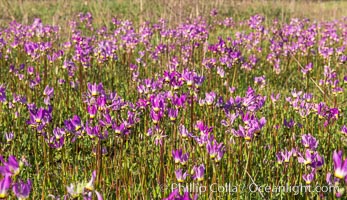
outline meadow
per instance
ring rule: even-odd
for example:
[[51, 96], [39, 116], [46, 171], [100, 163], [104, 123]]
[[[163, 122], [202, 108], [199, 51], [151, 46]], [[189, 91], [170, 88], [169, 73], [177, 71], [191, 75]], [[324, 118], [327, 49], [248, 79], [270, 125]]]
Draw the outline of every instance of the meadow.
[[12, 3], [2, 0], [0, 28], [0, 199], [167, 199], [346, 199], [347, 173], [347, 19], [341, 11], [347, 4], [343, 2], [307, 2], [275, 4], [263, 1], [248, 2], [200, 1], [196, 4], [186, 1], [139, 1], [128, 3], [124, 1], [77, 1], [69, 4], [65, 1], [43, 2], [39, 1]]

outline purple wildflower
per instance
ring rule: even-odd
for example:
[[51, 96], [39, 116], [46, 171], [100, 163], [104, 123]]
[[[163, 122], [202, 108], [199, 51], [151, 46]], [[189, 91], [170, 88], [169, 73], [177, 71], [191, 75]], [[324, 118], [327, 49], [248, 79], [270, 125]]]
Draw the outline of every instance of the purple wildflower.
[[193, 170], [194, 172], [194, 174], [193, 178], [199, 182], [203, 181], [204, 179], [205, 169], [204, 164], [199, 165], [201, 166], [194, 166]]
[[26, 183], [20, 180], [18, 183], [14, 184], [13, 189], [14, 194], [15, 194], [18, 199], [26, 199], [28, 198], [31, 191], [32, 185], [31, 181], [28, 179]]
[[302, 139], [301, 141], [305, 148], [310, 148], [308, 149], [315, 150], [318, 146], [318, 141], [310, 134], [304, 134], [303, 136], [302, 134]]
[[185, 182], [184, 181], [186, 178], [188, 174], [187, 173], [186, 171], [184, 174], [182, 169], [179, 169], [175, 171], [176, 178], [179, 183]]
[[341, 151], [334, 151], [333, 155], [334, 167], [334, 176], [340, 179], [342, 179], [346, 177], [347, 173], [347, 159], [343, 160], [342, 156], [343, 154], [343, 152]]
[[8, 192], [10, 188], [12, 180], [11, 181], [11, 177], [6, 175], [7, 176], [4, 176], [2, 180], [0, 182], [0, 199], [4, 199], [8, 196]]
[[302, 177], [305, 181], [306, 184], [309, 185], [311, 184], [315, 177], [315, 171], [310, 172], [312, 173], [307, 174], [303, 174]]

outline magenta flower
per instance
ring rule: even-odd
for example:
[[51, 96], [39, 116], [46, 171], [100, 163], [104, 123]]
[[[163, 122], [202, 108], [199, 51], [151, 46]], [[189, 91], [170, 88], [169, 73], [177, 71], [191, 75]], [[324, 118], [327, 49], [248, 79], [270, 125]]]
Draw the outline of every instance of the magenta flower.
[[0, 102], [6, 102], [6, 89], [1, 83], [0, 88]]
[[164, 200], [197, 200], [198, 196], [197, 194], [194, 194], [193, 198], [191, 198], [189, 192], [187, 191], [185, 191], [183, 196], [181, 195], [180, 194], [180, 190], [178, 189], [176, 189], [172, 191], [169, 196], [163, 199]]
[[157, 124], [162, 118], [164, 114], [162, 110], [158, 111], [160, 112], [154, 112], [156, 111], [152, 110], [150, 111], [150, 115], [154, 124]]
[[44, 117], [46, 112], [46, 110], [42, 108], [40, 108], [36, 111], [34, 110], [30, 110], [30, 120], [28, 122], [29, 125], [36, 126], [41, 123], [42, 123]]
[[291, 157], [293, 153], [294, 152], [286, 150], [281, 152], [280, 152], [276, 155], [278, 159], [279, 162], [277, 163], [281, 164], [282, 162], [282, 161], [286, 163], [289, 163]]
[[308, 149], [306, 149], [305, 155], [301, 155], [303, 154], [299, 153], [298, 162], [300, 163], [304, 163], [302, 164], [308, 165], [312, 164], [312, 163], [315, 158], [315, 156], [316, 152], [313, 152]]
[[337, 198], [341, 198], [342, 196], [345, 192], [345, 188], [341, 187], [339, 187], [335, 194], [335, 195]]
[[247, 129], [240, 125], [239, 126], [239, 130], [236, 130], [232, 129], [232, 133], [237, 137], [243, 137], [247, 142], [251, 141], [254, 136], [254, 132], [252, 131], [250, 130], [252, 129]]
[[202, 120], [198, 120], [194, 126], [194, 128], [197, 132], [198, 130], [202, 131], [208, 128], [204, 123]]
[[106, 102], [107, 100], [105, 96], [98, 96], [96, 99], [96, 104], [98, 108], [98, 110], [106, 110], [107, 102]]
[[6, 162], [0, 155], [0, 160], [3, 164], [3, 166], [0, 166], [0, 173], [4, 176], [15, 176], [19, 174], [20, 170], [20, 166], [15, 156], [12, 155], [8, 157], [8, 162]]
[[210, 158], [215, 159], [219, 152], [222, 151], [223, 151], [223, 143], [219, 143], [218, 145], [217, 141], [213, 140], [215, 141], [208, 141], [207, 145], [206, 146], [207, 151], [210, 156]]
[[94, 191], [94, 185], [96, 177], [96, 172], [95, 169], [92, 173], [92, 176], [90, 180], [86, 185], [85, 188], [91, 191]]
[[73, 199], [78, 197], [83, 196], [83, 199], [92, 200], [93, 191], [96, 195], [98, 200], [102, 200], [103, 198], [101, 194], [99, 192], [95, 190], [94, 185], [95, 180], [96, 176], [96, 171], [92, 171], [92, 176], [89, 182], [88, 183], [82, 182], [74, 184], [70, 184], [70, 186], [67, 186], [67, 191], [68, 193]]
[[171, 121], [175, 121], [178, 115], [178, 109], [172, 108], [168, 108], [168, 116]]
[[90, 119], [94, 119], [97, 113], [97, 106], [96, 105], [92, 105], [87, 107], [87, 111], [89, 114]]
[[221, 67], [217, 67], [217, 73], [222, 79], [225, 78], [225, 72], [223, 68]]
[[80, 117], [78, 115], [74, 115], [72, 119], [70, 121], [75, 132], [76, 131], [77, 131], [81, 129], [82, 127], [82, 123]]
[[112, 118], [109, 113], [105, 113], [107, 114], [103, 114], [103, 118], [99, 120], [99, 124], [102, 126], [106, 127], [110, 127], [112, 124]]
[[264, 75], [263, 76], [257, 77], [254, 78], [254, 82], [255, 84], [260, 86], [260, 88], [264, 88], [266, 84], [266, 79]]
[[304, 67], [301, 71], [303, 74], [304, 75], [305, 75], [313, 69], [313, 65], [314, 64], [310, 63]]
[[186, 153], [182, 155], [180, 161], [181, 165], [186, 165], [189, 158], [189, 153]]
[[194, 173], [193, 178], [198, 181], [200, 182], [204, 180], [205, 169], [204, 164], [199, 165], [201, 166], [194, 166], [193, 171]]
[[302, 134], [302, 139], [301, 141], [305, 148], [310, 148], [308, 149], [315, 150], [318, 146], [318, 141], [310, 134], [304, 134], [303, 136]]
[[329, 171], [326, 176], [326, 181], [328, 184], [329, 185], [338, 185], [340, 180], [340, 179], [337, 178], [333, 176], [332, 175]]
[[182, 163], [180, 164], [185, 165], [187, 162], [189, 158], [189, 153], [184, 154], [182, 153], [182, 149], [177, 149], [179, 150], [174, 150], [172, 151], [172, 155], [174, 159], [175, 164]]
[[181, 169], [179, 169], [175, 171], [176, 178], [179, 183], [183, 183], [187, 176], [188, 176], [187, 172], [183, 173], [183, 170]]
[[287, 121], [287, 119], [284, 119], [283, 125], [287, 128], [289, 128], [289, 129], [294, 127], [295, 123], [293, 119], [291, 119]]
[[215, 162], [217, 162], [217, 163], [223, 158], [225, 151], [224, 147], [222, 148], [218, 151], [217, 150], [217, 154], [215, 158]]
[[315, 169], [315, 170], [319, 170], [323, 167], [324, 163], [324, 158], [317, 153], [316, 155], [315, 153], [315, 157], [311, 165], [311, 167]]
[[14, 136], [13, 132], [8, 132], [10, 133], [5, 133], [5, 137], [7, 142], [11, 142], [13, 140]]
[[152, 109], [154, 112], [158, 112], [164, 110], [164, 105], [165, 107], [164, 101], [164, 97], [160, 95], [156, 95], [158, 96], [152, 96], [151, 99]]
[[191, 72], [191, 71], [186, 70], [182, 73], [182, 77], [186, 82], [187, 86], [190, 87], [194, 84], [194, 81], [195, 73]]
[[180, 163], [182, 155], [182, 149], [178, 149], [180, 150], [172, 150], [172, 155], [174, 159], [174, 161], [176, 164]]
[[65, 130], [66, 129], [57, 127], [53, 129], [53, 135], [54, 135], [56, 139], [60, 139], [62, 137], [66, 134]]
[[190, 134], [188, 130], [189, 129], [186, 129], [184, 125], [180, 125], [179, 128], [179, 132], [182, 137], [182, 138], [187, 139], [187, 138]]
[[181, 107], [183, 107], [185, 103], [187, 98], [186, 94], [182, 94], [181, 96], [178, 96], [176, 93], [173, 97], [173, 102], [172, 100], [173, 106], [174, 104], [176, 108]]
[[282, 155], [282, 152], [277, 152], [279, 153], [276, 153], [277, 162], [280, 166], [282, 164], [284, 159]]
[[345, 125], [343, 125], [342, 129], [341, 127], [341, 131], [346, 137], [347, 135], [347, 126]]
[[6, 175], [0, 182], [0, 199], [4, 199], [8, 196], [8, 192], [10, 188], [12, 180], [11, 181], [11, 177]]
[[126, 130], [125, 124], [123, 123], [122, 123], [118, 125], [114, 122], [112, 125], [112, 128], [117, 135], [124, 134]]
[[26, 183], [20, 180], [18, 183], [14, 184], [13, 189], [14, 194], [15, 194], [18, 199], [27, 199], [29, 196], [32, 186], [32, 184], [30, 180], [28, 179]]
[[88, 83], [87, 85], [89, 93], [89, 95], [90, 95], [95, 97], [101, 95], [99, 94], [104, 94], [104, 89], [102, 83], [99, 83], [98, 86], [95, 82], [94, 84]]
[[307, 185], [310, 185], [314, 179], [315, 177], [315, 171], [310, 172], [312, 173], [307, 174], [303, 174], [302, 177], [305, 181]]
[[49, 146], [52, 148], [59, 150], [62, 148], [65, 142], [65, 138], [66, 137], [62, 136], [59, 138], [55, 138], [57, 137], [53, 136], [50, 138], [48, 139], [50, 140], [46, 140]]
[[154, 140], [154, 141], [157, 146], [160, 145], [160, 147], [163, 143], [163, 140], [166, 136], [167, 138], [167, 135], [163, 135], [163, 132], [158, 133], [160, 134], [155, 135]]
[[343, 153], [340, 149], [340, 151], [334, 151], [333, 155], [334, 167], [334, 176], [340, 179], [344, 179], [346, 177], [347, 173], [347, 159], [343, 160], [342, 155], [343, 157]]
[[164, 200], [175, 200], [179, 198], [180, 197], [179, 193], [179, 189], [174, 189], [176, 190], [172, 191], [168, 197], [163, 199]]
[[216, 93], [212, 91], [213, 92], [207, 93], [206, 92], [205, 101], [208, 106], [214, 105], [213, 104], [216, 98]]
[[54, 88], [53, 87], [49, 87], [48, 84], [44, 90], [43, 94], [45, 97], [49, 97], [52, 98], [54, 94]]
[[279, 92], [277, 95], [275, 95], [272, 93], [270, 97], [273, 104], [275, 104], [279, 99], [281, 96]]

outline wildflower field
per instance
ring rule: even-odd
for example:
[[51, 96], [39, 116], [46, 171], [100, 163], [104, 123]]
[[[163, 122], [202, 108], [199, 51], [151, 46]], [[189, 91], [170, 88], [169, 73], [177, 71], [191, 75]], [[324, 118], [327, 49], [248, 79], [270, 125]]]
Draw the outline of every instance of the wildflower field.
[[210, 9], [208, 13], [195, 16], [187, 16], [181, 21], [173, 23], [164, 18], [152, 20], [142, 17], [112, 17], [109, 21], [96, 17], [90, 12], [75, 13], [65, 24], [44, 23], [42, 19], [33, 17], [27, 22], [19, 22], [14, 19], [1, 25], [0, 32], [0, 199], [165, 199], [169, 200], [190, 199], [347, 199], [347, 171], [347, 17], [325, 20], [315, 20], [315, 18], [272, 16], [262, 13], [241, 17], [220, 15], [218, 9]]

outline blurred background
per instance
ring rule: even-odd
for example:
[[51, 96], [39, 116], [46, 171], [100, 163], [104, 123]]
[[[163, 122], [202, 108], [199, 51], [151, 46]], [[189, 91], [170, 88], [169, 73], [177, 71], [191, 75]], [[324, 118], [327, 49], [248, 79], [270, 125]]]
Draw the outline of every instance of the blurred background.
[[229, 0], [111, 0], [88, 0], [50, 0], [46, 1], [32, 0], [21, 1], [9, 0], [0, 0], [0, 26], [4, 26], [14, 20], [24, 24], [31, 23], [34, 18], [41, 18], [43, 22], [55, 25], [64, 25], [73, 17], [80, 12], [91, 12], [93, 16], [95, 25], [108, 25], [113, 17], [126, 18], [131, 20], [135, 23], [139, 23], [145, 21], [156, 21], [161, 18], [168, 20], [169, 24], [176, 24], [181, 22], [190, 17], [203, 16], [210, 15], [211, 9], [216, 9], [221, 17], [231, 17], [235, 20], [244, 19], [254, 14], [262, 14], [268, 20], [276, 18], [282, 21], [287, 21], [292, 17], [306, 18], [313, 19], [320, 21], [325, 20], [338, 19], [347, 14], [347, 1], [331, 1], [315, 0], [296, 1], [292, 0], [278, 1], [254, 1], [246, 0], [241, 1]]

